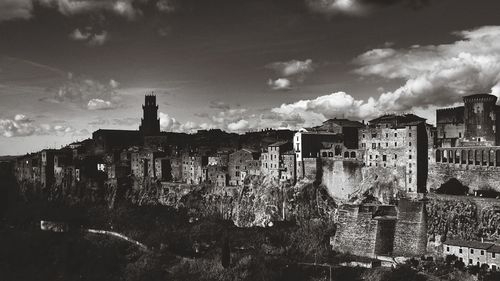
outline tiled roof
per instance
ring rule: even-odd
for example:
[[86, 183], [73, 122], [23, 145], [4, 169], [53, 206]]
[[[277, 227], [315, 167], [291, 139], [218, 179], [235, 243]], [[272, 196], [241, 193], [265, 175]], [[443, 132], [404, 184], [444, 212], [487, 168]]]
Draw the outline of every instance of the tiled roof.
[[476, 249], [484, 249], [484, 250], [488, 249], [493, 246], [495, 246], [495, 244], [491, 243], [475, 241], [468, 241], [462, 240], [448, 239], [442, 244], [448, 245], [464, 247]]
[[273, 143], [268, 146], [275, 147], [276, 147], [284, 145], [290, 143], [287, 141], [280, 141]]

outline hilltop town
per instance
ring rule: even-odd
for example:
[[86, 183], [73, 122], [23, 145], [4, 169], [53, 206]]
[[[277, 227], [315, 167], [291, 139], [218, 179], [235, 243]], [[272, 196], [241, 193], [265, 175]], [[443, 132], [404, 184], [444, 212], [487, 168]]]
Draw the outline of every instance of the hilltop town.
[[[500, 121], [496, 95], [477, 94], [463, 97], [463, 106], [436, 110], [436, 126], [427, 123], [425, 119], [414, 114], [387, 114], [366, 122], [336, 118], [326, 120], [321, 125], [296, 131], [269, 129], [237, 135], [216, 129], [199, 131], [195, 134], [160, 132], [156, 95], [146, 95], [143, 107], [143, 117], [138, 130], [120, 130], [100, 129], [92, 133], [92, 138], [70, 144], [60, 149], [48, 149], [14, 158], [12, 170], [23, 194], [53, 200], [96, 202], [103, 201], [111, 208], [118, 200], [127, 200], [139, 205], [154, 201], [159, 204], [172, 204], [172, 194], [193, 191], [198, 186], [210, 187], [203, 200], [215, 195], [240, 199], [218, 205], [243, 212], [243, 202], [251, 200], [248, 194], [259, 197], [265, 189], [290, 190], [312, 183], [322, 187], [337, 204], [330, 210], [337, 229], [330, 242], [333, 250], [371, 258], [396, 257], [411, 257], [427, 255], [447, 256], [452, 253], [467, 265], [485, 265], [495, 271], [500, 265], [498, 240], [500, 236], [500, 202], [497, 198], [500, 193]], [[254, 213], [251, 220], [231, 217], [241, 226], [270, 226], [274, 221], [286, 220], [292, 216], [290, 197], [263, 197], [277, 206], [273, 211], [259, 209], [250, 203], [247, 212]], [[464, 218], [460, 204], [474, 211]], [[476, 221], [469, 225], [467, 231], [463, 226], [469, 221]]]

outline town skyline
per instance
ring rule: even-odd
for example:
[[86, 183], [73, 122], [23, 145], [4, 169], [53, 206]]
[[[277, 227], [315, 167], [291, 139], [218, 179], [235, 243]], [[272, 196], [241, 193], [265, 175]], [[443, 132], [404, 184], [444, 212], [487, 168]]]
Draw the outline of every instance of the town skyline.
[[[140, 122], [140, 107], [144, 94], [154, 92], [158, 99], [161, 131], [191, 132], [213, 128], [239, 133], [267, 128], [287, 128], [292, 130], [319, 125], [325, 120], [333, 117], [357, 120], [369, 120], [385, 113], [413, 112], [434, 124], [436, 108], [447, 107], [460, 103], [463, 96], [482, 93], [500, 96], [500, 35], [495, 13], [500, 5], [494, 1], [484, 1], [473, 6], [465, 1], [389, 1], [368, 5], [363, 1], [259, 1], [255, 2], [218, 0], [208, 4], [197, 1], [91, 1], [53, 0], [25, 0], [21, 1], [0, 1], [0, 36], [7, 39], [0, 42], [0, 155], [32, 152], [48, 147], [56, 147], [91, 137], [91, 133], [100, 128], [137, 129]], [[444, 13], [453, 14], [447, 21], [443, 21]]]

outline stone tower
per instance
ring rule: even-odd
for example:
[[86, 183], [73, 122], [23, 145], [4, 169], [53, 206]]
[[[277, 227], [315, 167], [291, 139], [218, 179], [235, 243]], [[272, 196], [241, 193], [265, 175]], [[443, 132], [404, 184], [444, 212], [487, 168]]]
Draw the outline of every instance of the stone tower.
[[489, 94], [477, 94], [464, 97], [464, 122], [465, 128], [464, 133], [464, 137], [462, 141], [464, 146], [494, 146], [496, 143], [496, 137], [495, 137], [497, 128], [496, 113], [496, 105], [497, 97]]
[[160, 134], [160, 121], [158, 118], [158, 106], [156, 103], [156, 96], [152, 94], [145, 96], [145, 104], [141, 107], [143, 107], [143, 116], [139, 130], [143, 136], [154, 136]]

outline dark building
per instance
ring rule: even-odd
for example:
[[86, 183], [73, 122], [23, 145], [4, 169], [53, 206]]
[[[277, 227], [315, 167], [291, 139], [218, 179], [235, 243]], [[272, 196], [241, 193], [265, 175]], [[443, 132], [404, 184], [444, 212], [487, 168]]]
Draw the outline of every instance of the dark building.
[[437, 136], [437, 146], [446, 148], [453, 147], [490, 146], [494, 146], [500, 144], [500, 134], [496, 133], [500, 126], [500, 124], [496, 117], [500, 107], [496, 105], [497, 97], [489, 94], [476, 94], [463, 97], [464, 106], [440, 109], [436, 110]]
[[487, 145], [492, 146], [496, 144], [496, 140], [495, 133], [497, 128], [496, 113], [497, 108], [496, 105], [497, 97], [489, 94], [478, 94], [464, 97], [464, 105], [465, 109], [464, 112], [465, 130], [463, 142], [464, 146], [473, 145]]
[[155, 136], [160, 134], [160, 121], [157, 113], [158, 109], [158, 105], [156, 103], [156, 96], [152, 95], [145, 95], [145, 103], [143, 106], [143, 116], [139, 130], [143, 136]]

